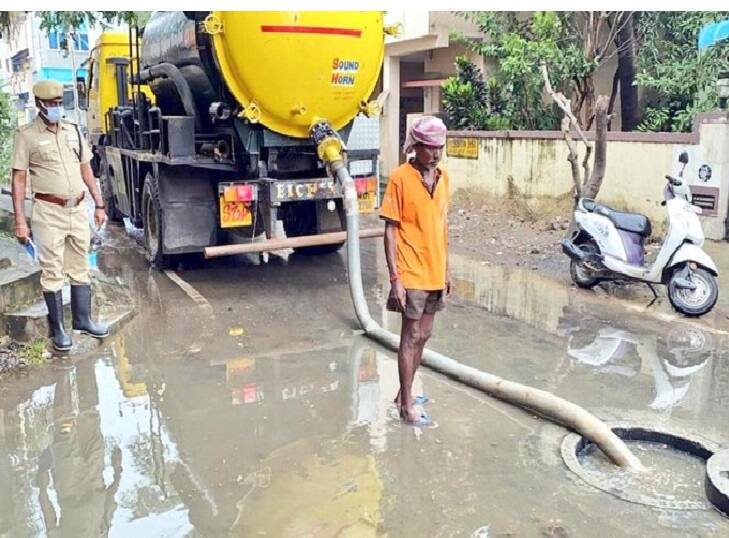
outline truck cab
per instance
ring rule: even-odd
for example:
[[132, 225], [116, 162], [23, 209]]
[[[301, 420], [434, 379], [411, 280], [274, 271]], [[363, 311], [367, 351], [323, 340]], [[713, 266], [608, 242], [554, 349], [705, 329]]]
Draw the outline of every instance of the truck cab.
[[[110, 109], [127, 103], [131, 100], [132, 90], [129, 80], [130, 51], [136, 59], [136, 45], [130, 45], [130, 36], [128, 32], [103, 32], [96, 42], [87, 61], [87, 77], [83, 84], [79, 84], [79, 108], [85, 111], [85, 125], [90, 143], [94, 151], [92, 165], [95, 175], [99, 175], [100, 156], [96, 147], [104, 144], [107, 131], [105, 123], [105, 113]], [[155, 96], [148, 87], [141, 87], [142, 92], [153, 102]]]

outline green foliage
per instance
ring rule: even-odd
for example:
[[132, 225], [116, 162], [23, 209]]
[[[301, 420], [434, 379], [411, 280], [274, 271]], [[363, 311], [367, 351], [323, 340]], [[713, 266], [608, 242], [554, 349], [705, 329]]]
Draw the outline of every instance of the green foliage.
[[139, 18], [139, 14], [147, 12], [121, 11], [40, 11], [35, 13], [39, 18], [41, 22], [41, 29], [46, 30], [55, 30], [68, 31], [69, 29], [82, 27], [84, 25], [91, 27], [99, 25], [103, 27], [125, 23], [135, 24]]
[[647, 89], [646, 110], [644, 118], [638, 129], [648, 131], [690, 131], [695, 113], [712, 110], [717, 106], [716, 82], [718, 74], [729, 69], [727, 58], [729, 51], [729, 43], [721, 43], [699, 54], [697, 47], [697, 41], [700, 28], [708, 23], [729, 18], [729, 12], [683, 12], [642, 12], [638, 18], [637, 25], [638, 32], [642, 37], [637, 57], [638, 65], [637, 83]]
[[446, 81], [443, 88], [443, 105], [446, 116], [446, 122], [451, 130], [488, 130], [509, 129], [509, 119], [502, 115], [503, 110], [500, 106], [503, 102], [498, 85], [495, 80], [484, 81], [482, 73], [466, 56], [456, 58], [457, 74]]
[[669, 117], [669, 113], [667, 109], [659, 108], [652, 108], [648, 107], [645, 111], [643, 119], [636, 129], [639, 131], [662, 131], [664, 126], [668, 123]]
[[[493, 77], [488, 83], [493, 100], [489, 108], [498, 112], [498, 123], [510, 129], [558, 129], [560, 116], [552, 102], [544, 100], [544, 83], [540, 69], [540, 61], [548, 63], [550, 75], [554, 88], [569, 95], [572, 80], [580, 80], [591, 75], [597, 67], [596, 62], [589, 62], [582, 50], [579, 34], [574, 31], [571, 20], [572, 14], [564, 12], [534, 12], [527, 20], [518, 20], [514, 12], [466, 12], [461, 15], [478, 26], [489, 39], [482, 41], [476, 41], [456, 36], [473, 50], [498, 64]], [[453, 81], [445, 94], [451, 97], [455, 94], [469, 93], [465, 87], [457, 87]], [[465, 85], [468, 81], [461, 78], [461, 83]]]
[[46, 343], [44, 339], [40, 338], [33, 341], [32, 343], [24, 345], [19, 349], [19, 356], [25, 359], [26, 363], [30, 365], [40, 365], [46, 362], [46, 360], [44, 356], [46, 348]]
[[15, 121], [8, 94], [0, 89], [0, 184], [9, 184], [10, 180], [10, 162], [14, 135]]
[[[79, 28], [85, 25], [89, 27], [100, 26], [104, 28], [122, 23], [135, 24], [142, 26], [147, 22], [152, 12], [148, 11], [38, 11], [34, 13], [40, 20], [41, 29], [47, 31], [67, 31], [74, 28]], [[25, 12], [5, 11], [0, 11], [0, 34], [5, 37], [14, 33], [15, 28], [22, 17], [17, 17]]]

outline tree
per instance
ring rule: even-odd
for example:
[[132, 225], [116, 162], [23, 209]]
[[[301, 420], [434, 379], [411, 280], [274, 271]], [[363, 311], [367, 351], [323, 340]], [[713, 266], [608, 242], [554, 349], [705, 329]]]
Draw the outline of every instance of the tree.
[[620, 29], [615, 35], [615, 46], [618, 52], [618, 66], [615, 72], [608, 113], [612, 113], [616, 95], [616, 84], [619, 88], [621, 107], [621, 131], [634, 131], [640, 121], [638, 87], [635, 83], [636, 71], [636, 45], [637, 41], [635, 32], [634, 17], [633, 13], [627, 11], [618, 22]]
[[[99, 25], [103, 27], [124, 23], [142, 25], [147, 21], [151, 12], [137, 11], [39, 11], [33, 13], [41, 20], [41, 30], [57, 30], [66, 31], [86, 25], [92, 27]], [[0, 16], [0, 33], [3, 38], [12, 34], [19, 19], [18, 15], [28, 12], [1, 11]]]
[[510, 124], [508, 113], [504, 114], [507, 100], [500, 90], [498, 83], [492, 78], [485, 82], [481, 71], [466, 56], [456, 57], [457, 74], [446, 81], [443, 87], [443, 105], [446, 123], [451, 130], [488, 130], [509, 128]]
[[638, 32], [642, 42], [637, 55], [638, 70], [636, 81], [647, 89], [646, 112], [639, 129], [649, 131], [690, 131], [695, 114], [715, 108], [717, 100], [716, 83], [718, 74], [729, 69], [728, 53], [729, 43], [721, 43], [700, 54], [697, 49], [698, 32], [704, 24], [729, 18], [729, 12], [684, 12], [642, 12], [637, 19]]
[[594, 119], [596, 95], [595, 73], [626, 46], [634, 46], [634, 40], [617, 39], [618, 35], [626, 36], [626, 27], [632, 20], [631, 12], [533, 12], [524, 19], [511, 12], [466, 12], [461, 15], [476, 24], [487, 39], [482, 42], [461, 38], [474, 50], [486, 57], [496, 60], [498, 64], [494, 77], [500, 86], [509, 91], [517, 105], [511, 118], [511, 129], [555, 129], [559, 124], [559, 117], [552, 104], [543, 102], [544, 89], [540, 63], [547, 62], [554, 87], [570, 99], [573, 113], [581, 127], [589, 129]]
[[41, 21], [41, 28], [47, 30], [61, 30], [66, 31], [70, 29], [79, 28], [85, 24], [91, 27], [99, 25], [103, 27], [125, 23], [132, 25], [139, 24], [141, 19], [148, 19], [150, 12], [121, 11], [39, 11], [37, 14]]
[[[593, 147], [587, 139], [571, 109], [571, 102], [561, 93], [554, 90], [550, 81], [549, 73], [545, 61], [540, 66], [546, 91], [551, 97], [564, 114], [561, 124], [562, 133], [569, 150], [568, 160], [571, 166], [572, 177], [575, 188], [575, 200], [584, 197], [595, 199], [599, 193], [606, 170], [607, 164], [607, 131], [610, 118], [608, 110], [610, 100], [606, 95], [601, 95], [596, 98], [595, 109], [595, 121], [596, 133], [594, 151], [594, 166], [591, 171], [590, 157], [593, 153]], [[584, 145], [586, 150], [582, 163], [582, 173], [578, 162], [579, 156], [577, 148], [572, 138], [571, 130], [576, 131]]]

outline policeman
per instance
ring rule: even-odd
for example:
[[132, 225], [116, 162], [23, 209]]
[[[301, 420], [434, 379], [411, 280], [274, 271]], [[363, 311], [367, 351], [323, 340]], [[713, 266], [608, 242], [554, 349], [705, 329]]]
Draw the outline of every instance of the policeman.
[[105, 207], [90, 166], [91, 151], [76, 125], [61, 119], [63, 111], [63, 86], [56, 81], [44, 80], [36, 83], [33, 88], [38, 115], [31, 123], [16, 130], [12, 162], [12, 193], [15, 216], [15, 237], [24, 245], [30, 236], [24, 212], [26, 183], [29, 178], [33, 199], [31, 222], [32, 234], [41, 268], [41, 285], [49, 314], [48, 318], [54, 347], [61, 352], [72, 348], [72, 341], [64, 326], [62, 290], [66, 274], [71, 282], [72, 328], [100, 339], [108, 335], [108, 327], [91, 319], [91, 291], [88, 258], [90, 243], [90, 229], [85, 200], [86, 186], [95, 204], [94, 222], [100, 228], [106, 220]]

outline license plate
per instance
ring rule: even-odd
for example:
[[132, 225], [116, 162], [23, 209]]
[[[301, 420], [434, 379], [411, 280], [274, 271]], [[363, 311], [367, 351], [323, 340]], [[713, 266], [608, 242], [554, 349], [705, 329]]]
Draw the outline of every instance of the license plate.
[[372, 192], [366, 192], [358, 195], [359, 213], [371, 213], [375, 211], [376, 201], [376, 193]]
[[296, 180], [278, 180], [271, 183], [270, 189], [270, 197], [272, 202], [277, 203], [305, 200], [328, 199], [337, 198], [341, 197], [341, 188], [337, 182], [329, 178], [306, 181]]
[[253, 202], [224, 201], [224, 195], [220, 195], [220, 221], [221, 228], [228, 228], [253, 225], [253, 218], [251, 208]]

